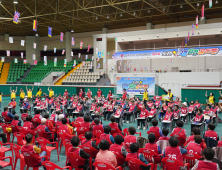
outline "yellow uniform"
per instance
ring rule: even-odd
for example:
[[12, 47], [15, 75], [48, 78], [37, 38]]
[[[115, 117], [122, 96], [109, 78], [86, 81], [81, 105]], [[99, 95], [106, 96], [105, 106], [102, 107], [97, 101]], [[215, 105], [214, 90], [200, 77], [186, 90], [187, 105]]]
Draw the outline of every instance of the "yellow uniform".
[[42, 92], [43, 91], [38, 91], [36, 94], [36, 96], [41, 96]]
[[54, 91], [49, 91], [49, 97], [52, 97], [54, 95]]
[[171, 93], [169, 94], [168, 92], [167, 97], [168, 95], [168, 100], [166, 101], [170, 101], [173, 96], [173, 94]]
[[0, 95], [0, 102], [2, 102], [2, 95]]
[[16, 98], [16, 96], [15, 92], [12, 92], [11, 95], [11, 99]]
[[28, 91], [28, 95], [27, 93], [28, 97], [28, 98], [32, 98], [32, 91]]
[[25, 98], [25, 93], [23, 92], [20, 93], [20, 98], [23, 99]]
[[143, 100], [144, 100], [148, 101], [148, 92], [147, 91], [143, 93]]
[[210, 96], [209, 99], [209, 101], [212, 105], [214, 102], [214, 96]]

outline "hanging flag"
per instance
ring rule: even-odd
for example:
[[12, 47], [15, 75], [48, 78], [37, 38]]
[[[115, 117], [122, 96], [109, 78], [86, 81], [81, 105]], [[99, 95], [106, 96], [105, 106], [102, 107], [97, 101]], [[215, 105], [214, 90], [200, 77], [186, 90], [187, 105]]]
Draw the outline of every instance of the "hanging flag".
[[71, 37], [71, 45], [74, 46], [75, 44], [74, 37]]
[[36, 43], [33, 43], [33, 48], [36, 49]]
[[64, 67], [66, 67], [67, 61], [67, 59], [64, 59]]
[[35, 54], [32, 54], [32, 59], [35, 60], [36, 60], [36, 58]]
[[87, 60], [88, 59], [88, 55], [86, 55], [85, 59]]
[[80, 49], [82, 49], [83, 43], [83, 41], [80, 41]]
[[188, 30], [188, 42], [190, 38], [190, 32]]
[[20, 14], [19, 12], [15, 11], [14, 16], [13, 23], [18, 24], [18, 22]]
[[136, 68], [134, 68], [134, 71], [136, 71]]
[[14, 60], [14, 63], [18, 63], [18, 61], [16, 57]]
[[26, 64], [26, 59], [25, 60], [24, 58], [23, 63]]
[[54, 60], [54, 67], [58, 66], [57, 65], [57, 57], [55, 57]]
[[184, 50], [184, 42], [182, 40], [182, 46]]
[[194, 35], [194, 22], [192, 25], [192, 35]]
[[64, 55], [65, 51], [66, 50], [62, 50], [62, 55]]
[[91, 45], [89, 43], [87, 52], [89, 52]]
[[201, 20], [204, 19], [204, 3], [201, 9]]
[[48, 36], [51, 37], [52, 37], [52, 27], [48, 27]]
[[187, 46], [187, 37], [185, 37], [185, 46]]
[[213, 7], [212, 6], [212, 0], [209, 0], [209, 8]]
[[107, 68], [107, 64], [105, 64], [105, 68]]
[[46, 51], [47, 50], [47, 46], [45, 44], [44, 46], [44, 51]]
[[96, 48], [96, 55], [98, 55], [98, 48]]
[[23, 52], [21, 52], [21, 58], [23, 58]]
[[13, 37], [9, 37], [9, 43], [13, 43]]
[[99, 57], [97, 60], [97, 63], [100, 59]]
[[5, 57], [2, 57], [1, 60], [3, 63], [5, 61]]
[[197, 14], [196, 21], [196, 28], [198, 28], [198, 16]]
[[47, 66], [47, 56], [44, 56], [44, 65]]
[[92, 56], [92, 61], [94, 58], [94, 56]]
[[33, 22], [33, 30], [36, 31], [37, 31], [37, 21], [35, 19]]
[[34, 60], [34, 65], [37, 65], [37, 60]]
[[83, 63], [83, 66], [85, 66], [85, 61], [81, 62]]
[[10, 56], [10, 51], [9, 50], [5, 51], [7, 52], [7, 56]]
[[63, 32], [60, 32], [60, 41], [63, 42], [63, 38], [64, 34]]
[[73, 51], [71, 51], [71, 56], [73, 56]]
[[82, 53], [78, 53], [78, 58], [80, 58], [81, 54]]
[[104, 58], [103, 63], [105, 63], [106, 59], [105, 60]]
[[56, 53], [56, 48], [54, 46], [54, 53]]
[[24, 46], [25, 42], [25, 40], [21, 40], [21, 46]]

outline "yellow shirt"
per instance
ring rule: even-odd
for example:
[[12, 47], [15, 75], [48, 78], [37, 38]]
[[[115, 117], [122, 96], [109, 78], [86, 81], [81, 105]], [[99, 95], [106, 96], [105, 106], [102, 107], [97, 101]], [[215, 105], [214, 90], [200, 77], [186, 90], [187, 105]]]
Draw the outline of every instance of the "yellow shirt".
[[170, 101], [171, 97], [172, 99], [173, 94], [171, 93], [169, 94], [168, 92], [167, 96], [169, 96], [169, 99], [166, 101]]
[[54, 91], [50, 91], [49, 93], [49, 97], [52, 97], [54, 95]]
[[209, 101], [212, 105], [214, 102], [214, 96], [210, 96], [209, 99]]
[[0, 102], [2, 102], [2, 95], [0, 95]]
[[36, 94], [36, 96], [41, 96], [42, 92], [43, 91], [38, 91]]
[[143, 100], [148, 100], [148, 92], [147, 91], [143, 93]]
[[27, 93], [28, 97], [28, 98], [32, 98], [32, 91], [28, 91], [28, 95]]
[[25, 93], [23, 92], [20, 93], [20, 98], [23, 99], [25, 98]]
[[15, 92], [12, 92], [11, 95], [11, 99], [16, 98], [16, 96]]

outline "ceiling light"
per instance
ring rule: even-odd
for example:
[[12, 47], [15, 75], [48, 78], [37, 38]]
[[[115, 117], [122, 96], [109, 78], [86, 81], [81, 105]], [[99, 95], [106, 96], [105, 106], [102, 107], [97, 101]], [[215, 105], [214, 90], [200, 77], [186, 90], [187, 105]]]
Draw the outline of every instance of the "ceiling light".
[[180, 5], [180, 8], [183, 8], [183, 5]]
[[151, 12], [149, 8], [148, 13], [150, 13]]
[[218, 4], [218, 0], [216, 0], [215, 3]]
[[97, 15], [96, 17], [96, 21], [98, 19]]
[[109, 19], [109, 16], [107, 14], [107, 19]]
[[71, 31], [72, 32], [74, 32], [73, 28]]
[[18, 4], [18, 1], [16, 0], [13, 1], [14, 4]]
[[199, 3], [197, 3], [196, 6], [199, 6]]
[[120, 17], [122, 17], [122, 13], [121, 12]]
[[37, 32], [35, 35], [36, 36], [38, 36]]
[[165, 11], [165, 8], [163, 8], [163, 11]]

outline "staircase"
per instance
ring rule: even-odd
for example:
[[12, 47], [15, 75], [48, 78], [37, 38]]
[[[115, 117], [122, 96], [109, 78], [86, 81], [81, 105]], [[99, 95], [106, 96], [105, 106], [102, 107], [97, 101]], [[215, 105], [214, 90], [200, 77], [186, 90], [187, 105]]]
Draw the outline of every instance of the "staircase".
[[17, 84], [22, 84], [22, 79], [23, 79], [28, 75], [31, 70], [31, 69], [35, 67], [35, 65], [30, 65], [30, 68], [26, 69], [28, 70], [24, 72], [24, 76], [18, 80], [17, 79]]
[[8, 75], [10, 66], [10, 63], [4, 63], [2, 70], [0, 81], [0, 84], [6, 84], [7, 82]]
[[81, 63], [78, 64], [78, 65], [65, 75], [56, 82], [55, 85], [62, 85], [63, 78], [64, 79], [66, 79], [69, 75], [70, 77], [70, 74], [74, 72], [79, 66], [80, 68]]

